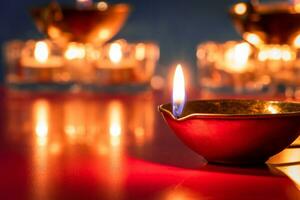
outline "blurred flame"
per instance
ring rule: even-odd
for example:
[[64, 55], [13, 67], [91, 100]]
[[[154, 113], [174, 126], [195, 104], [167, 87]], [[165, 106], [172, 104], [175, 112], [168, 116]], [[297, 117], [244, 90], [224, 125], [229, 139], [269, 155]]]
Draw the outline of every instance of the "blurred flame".
[[97, 3], [97, 6], [98, 10], [103, 11], [107, 10], [108, 8], [108, 4], [106, 2], [102, 1], [101, 1]]
[[243, 34], [243, 38], [248, 42], [251, 44], [256, 45], [254, 46], [258, 46], [264, 43], [263, 42], [263, 41], [260, 37], [260, 36], [254, 33], [251, 33], [247, 32]]
[[117, 43], [114, 43], [110, 45], [109, 52], [109, 57], [112, 62], [116, 64], [120, 62], [122, 59], [123, 55], [122, 51], [122, 47], [121, 44]]
[[248, 43], [244, 42], [242, 43], [236, 44], [235, 46], [227, 50], [227, 51], [225, 54], [225, 61], [229, 70], [236, 72], [244, 72], [248, 67], [248, 61], [250, 56], [252, 52], [251, 47]]
[[182, 113], [185, 101], [185, 81], [183, 72], [182, 67], [179, 63], [176, 68], [173, 80], [173, 115], [177, 117], [181, 115]]
[[122, 107], [121, 103], [117, 101], [114, 101], [110, 103], [109, 108], [109, 132], [112, 146], [119, 146], [120, 142], [120, 138], [122, 133]]
[[81, 45], [74, 43], [70, 43], [68, 46], [68, 47], [65, 53], [65, 58], [69, 60], [78, 59], [84, 59], [86, 55], [85, 49], [83, 45]]
[[293, 42], [293, 46], [297, 48], [300, 48], [300, 34], [298, 34], [295, 38]]
[[146, 48], [145, 44], [141, 43], [138, 43], [136, 47], [135, 58], [140, 61], [144, 60], [146, 55]]
[[235, 13], [239, 15], [244, 15], [247, 11], [247, 5], [244, 3], [239, 3], [235, 5], [234, 8], [233, 7]]
[[272, 60], [277, 61], [281, 60], [286, 61], [290, 61], [295, 59], [296, 55], [294, 51], [287, 46], [285, 45], [282, 46], [278, 45], [269, 45], [271, 46], [266, 46], [262, 48], [260, 48], [258, 55], [258, 59], [261, 61]]
[[39, 100], [34, 104], [34, 108], [35, 126], [35, 133], [37, 137], [37, 141], [39, 145], [44, 146], [47, 142], [48, 133], [49, 125], [49, 118], [48, 120], [49, 114], [49, 105], [47, 101], [43, 100]]
[[49, 55], [49, 48], [46, 42], [42, 41], [40, 41], [36, 43], [34, 51], [34, 57], [38, 62], [43, 63], [47, 62]]
[[100, 31], [98, 35], [99, 38], [103, 40], [105, 40], [109, 38], [111, 34], [110, 32], [111, 31], [107, 29], [104, 29], [100, 30]]

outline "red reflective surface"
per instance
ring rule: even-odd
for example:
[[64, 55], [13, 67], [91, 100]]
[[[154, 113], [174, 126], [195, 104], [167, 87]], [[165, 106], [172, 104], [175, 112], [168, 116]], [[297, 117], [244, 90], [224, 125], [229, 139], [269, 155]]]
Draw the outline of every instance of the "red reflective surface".
[[169, 101], [169, 95], [160, 93], [145, 92], [136, 94], [118, 95], [89, 94], [85, 93], [75, 94], [54, 93], [50, 94], [17, 93], [0, 90], [0, 97], [0, 199], [164, 199], [168, 200], [203, 199], [300, 199], [300, 149], [295, 146], [284, 151], [270, 160], [269, 163], [278, 165], [242, 168], [227, 167], [219, 165], [207, 165], [205, 160], [190, 150], [180, 142], [167, 126], [157, 111], [157, 105]]

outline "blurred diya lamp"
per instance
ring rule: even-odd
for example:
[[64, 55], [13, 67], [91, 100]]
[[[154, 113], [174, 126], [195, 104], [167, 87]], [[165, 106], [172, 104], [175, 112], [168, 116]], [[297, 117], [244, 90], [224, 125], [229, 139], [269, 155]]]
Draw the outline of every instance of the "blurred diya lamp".
[[241, 2], [234, 4], [230, 10], [230, 14], [234, 23], [235, 27], [244, 39], [250, 43], [256, 46], [263, 44], [287, 44], [292, 45], [298, 48], [300, 47], [300, 26], [299, 22], [300, 18], [300, 3], [296, 0], [292, 1], [267, 3], [261, 3], [253, 0], [249, 2]]
[[46, 40], [36, 41], [31, 40], [27, 41], [11, 41], [6, 44], [4, 50], [7, 69], [5, 77], [8, 84], [13, 86], [25, 84], [29, 82], [37, 86], [42, 83], [60, 84], [64, 82], [71, 86], [74, 84], [89, 87], [86, 89], [104, 89], [108, 86], [127, 86], [129, 85], [133, 87], [144, 88], [148, 87], [155, 70], [157, 62], [160, 56], [159, 47], [154, 43], [149, 42], [129, 43], [125, 40], [119, 40], [100, 46], [89, 44], [70, 42], [66, 47], [62, 47], [50, 40]]
[[206, 158], [209, 162], [238, 165], [251, 164], [261, 164], [265, 162], [272, 156], [280, 152], [293, 142], [300, 135], [300, 103], [294, 103], [274, 101], [242, 100], [204, 100], [185, 102], [185, 97], [184, 84], [184, 79], [181, 68], [178, 67], [175, 74], [173, 93], [173, 103], [159, 106], [159, 109], [168, 125], [183, 142], [194, 151]]
[[156, 44], [152, 43], [128, 43], [124, 40], [119, 40], [114, 42], [106, 44], [102, 49], [99, 55], [99, 59], [95, 62], [96, 80], [95, 84], [100, 86], [113, 85], [149, 85], [151, 79], [153, 75], [155, 70], [156, 64], [159, 58], [159, 48]]
[[48, 6], [35, 8], [31, 10], [31, 13], [39, 30], [44, 33], [50, 38], [63, 44], [72, 41], [83, 43], [96, 43], [100, 45], [108, 41], [119, 31], [126, 21], [131, 10], [130, 5], [122, 3], [118, 4], [109, 4], [105, 2], [99, 2], [94, 4], [91, 0], [77, 0], [76, 6], [70, 7], [66, 7], [59, 5], [56, 1], [52, 1]]

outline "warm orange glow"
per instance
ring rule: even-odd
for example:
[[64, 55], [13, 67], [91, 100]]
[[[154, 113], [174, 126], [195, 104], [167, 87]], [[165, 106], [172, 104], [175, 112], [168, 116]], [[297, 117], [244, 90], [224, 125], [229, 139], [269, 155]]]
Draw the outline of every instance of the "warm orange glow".
[[78, 6], [84, 6], [82, 7], [91, 6], [93, 4], [93, 0], [76, 0]]
[[117, 101], [114, 101], [109, 104], [109, 132], [112, 146], [118, 146], [120, 143], [120, 139], [122, 132], [122, 107], [121, 103]]
[[111, 33], [110, 30], [106, 29], [104, 29], [100, 30], [100, 32], [98, 33], [98, 37], [102, 40], [106, 40], [110, 37]]
[[86, 55], [85, 49], [84, 45], [82, 45], [75, 43], [70, 43], [68, 46], [67, 50], [65, 52], [65, 58], [69, 60], [80, 59], [84, 59]]
[[247, 5], [244, 3], [239, 3], [235, 5], [234, 8], [233, 7], [235, 13], [239, 15], [244, 15], [247, 11]]
[[145, 44], [142, 43], [138, 43], [136, 47], [135, 58], [140, 61], [144, 60], [146, 56], [146, 48]]
[[293, 46], [297, 48], [300, 48], [300, 34], [298, 34], [295, 38], [293, 42]]
[[248, 43], [244, 42], [242, 43], [236, 44], [235, 46], [227, 50], [227, 51], [225, 54], [225, 59], [226, 65], [228, 70], [235, 72], [239, 72], [240, 73], [245, 72], [248, 68], [248, 61], [252, 51], [251, 48], [251, 47]]
[[264, 43], [263, 42], [263, 41], [260, 37], [260, 36], [254, 33], [247, 33], [249, 32], [245, 33], [244, 32], [243, 37], [244, 39], [251, 44], [256, 45], [254, 46], [258, 46]]
[[34, 51], [34, 57], [38, 62], [43, 63], [47, 62], [49, 55], [49, 48], [46, 42], [42, 41], [40, 41], [36, 43]]
[[295, 59], [296, 55], [294, 51], [287, 46], [285, 45], [282, 46], [278, 45], [269, 45], [271, 46], [266, 46], [262, 48], [259, 50], [258, 59], [261, 61], [271, 60], [276, 61], [282, 60], [285, 61], [290, 61]]
[[272, 105], [268, 105], [267, 108], [267, 112], [272, 114], [276, 114], [279, 113], [279, 108]]
[[36, 102], [33, 107], [34, 109], [35, 125], [35, 133], [37, 137], [37, 140], [38, 144], [42, 146], [46, 144], [49, 130], [49, 105], [47, 101], [43, 100], [40, 100]]
[[107, 10], [108, 8], [108, 4], [106, 2], [102, 1], [100, 2], [98, 2], [97, 5], [98, 10], [103, 11]]
[[176, 68], [174, 77], [173, 82], [173, 103], [182, 104], [185, 100], [185, 83], [184, 74], [182, 68], [182, 67], [179, 63]]
[[110, 45], [109, 52], [109, 56], [110, 60], [114, 63], [117, 64], [121, 61], [123, 57], [122, 48], [121, 44], [117, 43], [114, 43]]
[[163, 77], [159, 76], [153, 76], [150, 83], [151, 87], [156, 90], [160, 90], [164, 88], [165, 84], [165, 79]]

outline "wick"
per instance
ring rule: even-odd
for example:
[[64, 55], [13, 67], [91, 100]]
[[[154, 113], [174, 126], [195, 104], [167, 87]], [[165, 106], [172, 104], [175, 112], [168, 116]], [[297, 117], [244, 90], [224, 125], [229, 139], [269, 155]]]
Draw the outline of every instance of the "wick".
[[173, 106], [173, 114], [176, 118], [180, 118], [181, 115], [183, 111], [184, 104], [182, 104], [174, 103]]

